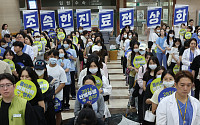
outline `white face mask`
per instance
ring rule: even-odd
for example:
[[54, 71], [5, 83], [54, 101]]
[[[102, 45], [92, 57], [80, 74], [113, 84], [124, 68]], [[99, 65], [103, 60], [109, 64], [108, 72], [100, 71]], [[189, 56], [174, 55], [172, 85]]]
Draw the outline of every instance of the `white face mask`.
[[151, 70], [155, 70], [157, 66], [157, 64], [153, 64], [155, 65], [149, 65], [149, 67]]
[[169, 34], [169, 37], [173, 38], [171, 37], [175, 36], [173, 34]]
[[161, 75], [157, 75], [156, 79], [157, 78], [161, 78]]
[[130, 40], [132, 37], [132, 35], [130, 35], [129, 38]]
[[35, 41], [40, 41], [40, 38], [35, 38]]
[[157, 33], [160, 33], [160, 30], [157, 30]]
[[144, 50], [138, 52], [142, 55], [144, 55], [146, 51]]
[[134, 52], [139, 52], [139, 49], [134, 49]]
[[174, 81], [172, 81], [166, 82], [168, 81], [163, 81], [163, 85], [168, 88], [168, 87], [172, 87], [174, 85]]
[[200, 32], [199, 31], [198, 36], [200, 36]]
[[77, 35], [75, 36], [79, 38], [79, 35]]
[[96, 38], [92, 38], [93, 42], [95, 39]]
[[93, 42], [88, 42], [88, 45], [91, 46], [93, 45]]
[[8, 43], [4, 44], [6, 45], [2, 45], [3, 48], [6, 48], [8, 45]]
[[123, 36], [125, 37], [123, 38], [127, 38], [127, 34]]
[[169, 32], [170, 30], [171, 29], [166, 29], [166, 32]]
[[82, 31], [84, 30], [79, 30], [80, 33], [84, 32]]
[[35, 70], [36, 74], [39, 76], [43, 75], [44, 74], [44, 70]]
[[98, 69], [99, 68], [89, 68], [89, 71], [93, 74], [97, 73]]

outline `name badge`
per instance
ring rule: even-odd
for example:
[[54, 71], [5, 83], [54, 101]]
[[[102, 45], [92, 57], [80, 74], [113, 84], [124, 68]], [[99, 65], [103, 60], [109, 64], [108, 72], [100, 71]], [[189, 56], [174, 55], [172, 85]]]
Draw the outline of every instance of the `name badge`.
[[21, 114], [13, 114], [13, 116], [14, 118], [21, 117]]

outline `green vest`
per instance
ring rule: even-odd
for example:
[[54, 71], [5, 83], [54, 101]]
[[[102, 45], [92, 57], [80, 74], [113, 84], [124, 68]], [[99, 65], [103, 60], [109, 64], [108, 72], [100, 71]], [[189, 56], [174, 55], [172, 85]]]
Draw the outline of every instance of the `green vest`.
[[[16, 96], [13, 97], [15, 98], [13, 98], [10, 106], [9, 109], [8, 113], [9, 117], [9, 125], [25, 125], [25, 112], [26, 108], [27, 100], [21, 98]], [[1, 100], [0, 98], [0, 108], [1, 106], [2, 98]]]

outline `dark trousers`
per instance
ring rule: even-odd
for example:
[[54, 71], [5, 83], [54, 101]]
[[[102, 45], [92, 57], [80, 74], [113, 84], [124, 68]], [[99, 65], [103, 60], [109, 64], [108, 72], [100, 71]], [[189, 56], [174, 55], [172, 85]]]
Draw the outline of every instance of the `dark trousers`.
[[64, 103], [64, 107], [69, 107], [70, 106], [69, 103], [69, 95], [70, 89], [70, 85], [65, 85], [65, 87], [63, 89], [63, 97]]
[[70, 71], [71, 79], [71, 83], [70, 87], [71, 89], [71, 94], [72, 96], [76, 96], [75, 82], [75, 71]]
[[46, 110], [45, 114], [45, 118], [47, 123], [47, 125], [56, 125], [55, 112], [54, 104], [53, 101], [52, 102], [48, 102], [47, 112]]
[[171, 64], [168, 69], [171, 69], [173, 72], [173, 69], [176, 64], [176, 63], [171, 62]]
[[138, 110], [139, 122], [142, 123], [143, 123], [144, 117], [144, 112], [143, 107], [144, 109], [143, 103], [143, 99], [144, 93], [143, 93], [140, 95], [139, 93], [138, 98]]
[[195, 98], [199, 100], [199, 95], [200, 85], [200, 81], [197, 79], [196, 78], [194, 84], [195, 82]]
[[126, 73], [127, 65], [127, 58], [125, 57], [123, 57], [123, 73], [125, 74]]

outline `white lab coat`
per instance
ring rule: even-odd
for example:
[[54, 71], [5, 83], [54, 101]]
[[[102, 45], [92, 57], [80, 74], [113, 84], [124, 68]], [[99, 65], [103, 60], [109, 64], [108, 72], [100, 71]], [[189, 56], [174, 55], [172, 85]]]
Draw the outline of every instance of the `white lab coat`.
[[[188, 66], [190, 66], [190, 59], [189, 61], [190, 57], [190, 48], [189, 48], [185, 50], [182, 56], [182, 61], [183, 65], [182, 66], [182, 70], [188, 70]], [[200, 55], [200, 53], [199, 49], [195, 49], [194, 54], [194, 58], [199, 55]]]
[[[175, 96], [175, 91], [173, 94], [167, 97], [166, 97], [160, 102], [156, 111], [156, 124], [159, 125], [179, 125], [179, 113]], [[191, 125], [200, 125], [200, 102], [192, 96], [188, 95], [189, 98], [192, 106], [193, 108], [193, 114], [192, 121]]]

